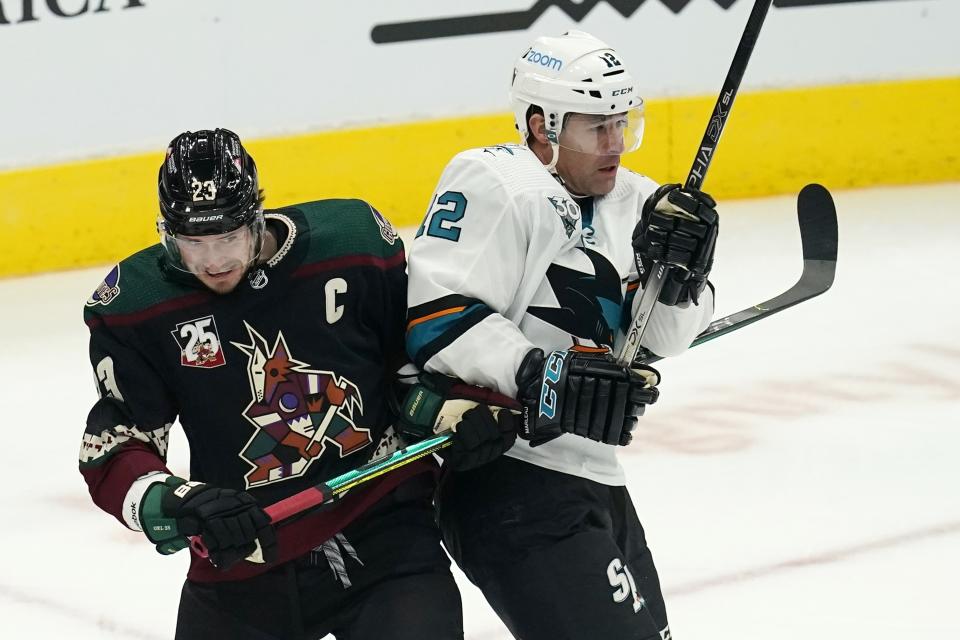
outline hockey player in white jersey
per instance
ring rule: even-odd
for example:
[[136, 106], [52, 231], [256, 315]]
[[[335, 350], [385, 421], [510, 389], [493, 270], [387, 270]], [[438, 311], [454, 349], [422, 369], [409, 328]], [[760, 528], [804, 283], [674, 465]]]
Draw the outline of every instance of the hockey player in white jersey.
[[[502, 410], [495, 419], [485, 406], [467, 412], [457, 430], [474, 434], [475, 446], [446, 451], [447, 472], [437, 503], [447, 549], [518, 639], [669, 638], [670, 634], [657, 574], [616, 455], [617, 446], [629, 444], [638, 417], [658, 398], [659, 373], [646, 366], [619, 366], [613, 356], [653, 260], [675, 265], [653, 311], [641, 344], [660, 356], [678, 355], [708, 325], [713, 311], [713, 289], [707, 283], [718, 229], [713, 199], [701, 192], [657, 183], [620, 166], [621, 155], [639, 147], [644, 121], [639, 82], [615, 50], [587, 33], [573, 31], [558, 37], [539, 37], [515, 64], [510, 95], [523, 144], [506, 144], [461, 152], [447, 165], [409, 256], [407, 351], [426, 375], [446, 374], [518, 399], [525, 409], [521, 417]], [[641, 274], [635, 266], [634, 250], [643, 256]]]

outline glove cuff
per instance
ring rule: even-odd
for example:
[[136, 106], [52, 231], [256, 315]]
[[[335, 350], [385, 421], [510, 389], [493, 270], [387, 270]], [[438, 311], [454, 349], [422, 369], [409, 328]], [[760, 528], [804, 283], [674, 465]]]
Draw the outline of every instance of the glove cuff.
[[159, 471], [152, 471], [134, 480], [123, 499], [122, 516], [124, 523], [131, 531], [142, 532], [143, 528], [140, 520], [141, 506], [146, 491], [155, 483], [162, 483], [170, 474]]
[[541, 380], [545, 358], [544, 351], [538, 348], [532, 348], [524, 357], [516, 373], [515, 380], [518, 390], [517, 399], [525, 405], [538, 399]]
[[463, 383], [458, 379], [438, 374], [425, 372], [421, 374], [418, 383], [409, 390], [403, 403], [397, 425], [398, 430], [403, 437], [412, 441], [417, 441], [444, 431], [455, 429], [455, 425], [461, 420], [464, 412], [479, 404], [516, 409], [520, 408], [513, 399], [492, 390]]
[[560, 410], [564, 401], [567, 373], [566, 360], [571, 352], [565, 351], [554, 351], [547, 357], [541, 349], [535, 348], [529, 352], [522, 362], [517, 374], [518, 398], [523, 408], [518, 433], [519, 437], [531, 441], [533, 447], [559, 436], [562, 431]]
[[162, 554], [172, 554], [190, 543], [180, 531], [176, 518], [167, 514], [165, 505], [178, 487], [187, 486], [187, 480], [174, 476], [167, 476], [163, 481], [150, 484], [144, 493], [139, 508], [139, 521], [141, 528], [148, 539], [157, 546], [157, 550]]
[[434, 425], [446, 399], [446, 394], [436, 386], [432, 376], [423, 373], [417, 383], [410, 388], [402, 404], [397, 426], [400, 434], [409, 441], [418, 441], [433, 435]]

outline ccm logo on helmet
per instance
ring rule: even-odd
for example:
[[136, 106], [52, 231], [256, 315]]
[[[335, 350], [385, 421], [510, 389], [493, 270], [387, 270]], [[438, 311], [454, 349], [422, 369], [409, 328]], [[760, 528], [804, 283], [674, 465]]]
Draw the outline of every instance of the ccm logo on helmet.
[[611, 95], [615, 97], [616, 96], [624, 95], [632, 92], [634, 87], [628, 87], [626, 88], [620, 89], [612, 91]]
[[541, 53], [531, 48], [523, 57], [524, 59], [533, 64], [538, 64], [542, 66], [551, 68], [558, 71], [562, 68], [563, 64], [562, 60]]

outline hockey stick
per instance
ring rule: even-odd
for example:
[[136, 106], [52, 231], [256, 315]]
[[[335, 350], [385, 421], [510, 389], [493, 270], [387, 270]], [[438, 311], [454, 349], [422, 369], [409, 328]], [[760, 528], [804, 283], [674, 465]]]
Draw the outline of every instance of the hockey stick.
[[[751, 55], [772, 0], [756, 0], [714, 108], [713, 114], [700, 143], [695, 159], [683, 187], [689, 189], [702, 186], [730, 112]], [[668, 264], [653, 263], [651, 272], [641, 294], [637, 308], [625, 337], [625, 341], [617, 360], [621, 365], [628, 365], [634, 362], [640, 349], [640, 341], [664, 283], [674, 267]], [[634, 258], [642, 274], [642, 257], [637, 253]]]
[[[802, 245], [803, 269], [799, 280], [786, 291], [768, 300], [714, 321], [692, 341], [691, 348], [738, 330], [781, 311], [826, 292], [834, 282], [838, 241], [836, 210], [829, 191], [821, 185], [811, 184], [803, 188], [798, 197], [798, 221]], [[358, 468], [304, 490], [265, 508], [273, 523], [278, 523], [308, 511], [337, 501], [347, 490], [395, 469], [438, 451], [451, 444], [451, 426], [456, 424], [463, 412], [476, 404], [469, 401], [458, 401], [457, 410], [439, 417], [434, 428], [436, 435], [374, 460]], [[642, 347], [637, 354], [640, 362], [649, 364], [663, 359]]]
[[[265, 507], [264, 512], [269, 516], [271, 523], [275, 524], [319, 507], [332, 504], [337, 501], [351, 488], [400, 467], [420, 459], [451, 444], [449, 432], [420, 441], [379, 459], [375, 459], [355, 469], [315, 485]], [[200, 536], [190, 536], [190, 546], [197, 555], [206, 558], [209, 554]]]
[[[265, 507], [264, 511], [269, 517], [273, 524], [304, 514], [308, 511], [337, 502], [351, 488], [429, 455], [451, 444], [449, 430], [439, 435], [420, 441], [378, 459], [373, 460], [355, 469], [315, 485]], [[199, 536], [190, 536], [190, 547], [201, 557], [208, 558], [208, 551]]]
[[[799, 280], [787, 291], [766, 301], [714, 321], [693, 340], [691, 347], [699, 345], [749, 325], [757, 321], [824, 293], [832, 286], [835, 275], [838, 240], [838, 231], [835, 205], [828, 190], [820, 184], [807, 184], [798, 195], [798, 216], [803, 256], [803, 269]], [[639, 362], [649, 364], [663, 359], [644, 348], [639, 348], [637, 355]]]
[[[350, 489], [414, 461], [423, 458], [452, 444], [451, 435], [467, 410], [477, 407], [479, 402], [463, 399], [445, 401], [442, 412], [435, 419], [432, 430], [435, 435], [424, 439], [393, 452], [373, 459], [357, 468], [308, 488], [268, 506], [264, 510], [274, 523], [289, 519], [310, 509], [335, 502]], [[505, 408], [517, 411], [521, 408], [518, 402], [501, 394], [491, 393], [489, 402], [509, 403], [509, 407], [489, 405], [494, 417]]]
[[[311, 510], [337, 502], [349, 489], [427, 456], [452, 444], [451, 437], [454, 427], [462, 418], [464, 412], [476, 406], [477, 402], [466, 400], [456, 400], [445, 403], [446, 412], [438, 416], [433, 427], [435, 435], [383, 456], [373, 459], [359, 467], [296, 493], [264, 508], [273, 524], [301, 515]], [[201, 557], [208, 557], [208, 551], [199, 536], [190, 536], [190, 547]], [[501, 407], [491, 407], [491, 411], [496, 415]]]

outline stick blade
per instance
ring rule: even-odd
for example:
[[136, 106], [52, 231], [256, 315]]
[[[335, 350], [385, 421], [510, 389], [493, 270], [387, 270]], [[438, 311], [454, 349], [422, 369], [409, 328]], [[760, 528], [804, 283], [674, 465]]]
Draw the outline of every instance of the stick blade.
[[[835, 277], [838, 231], [835, 206], [829, 191], [820, 184], [809, 184], [801, 191], [798, 198], [798, 216], [803, 254], [803, 269], [800, 279], [786, 291], [773, 298], [733, 314], [715, 320], [693, 340], [691, 346], [696, 346], [737, 330], [824, 293], [831, 288]], [[637, 355], [641, 363], [651, 363], [662, 359], [642, 347]]]
[[818, 260], [836, 262], [837, 256], [838, 232], [836, 208], [830, 192], [820, 184], [813, 183], [805, 186], [798, 195], [798, 218], [801, 234], [803, 256], [804, 260]]

